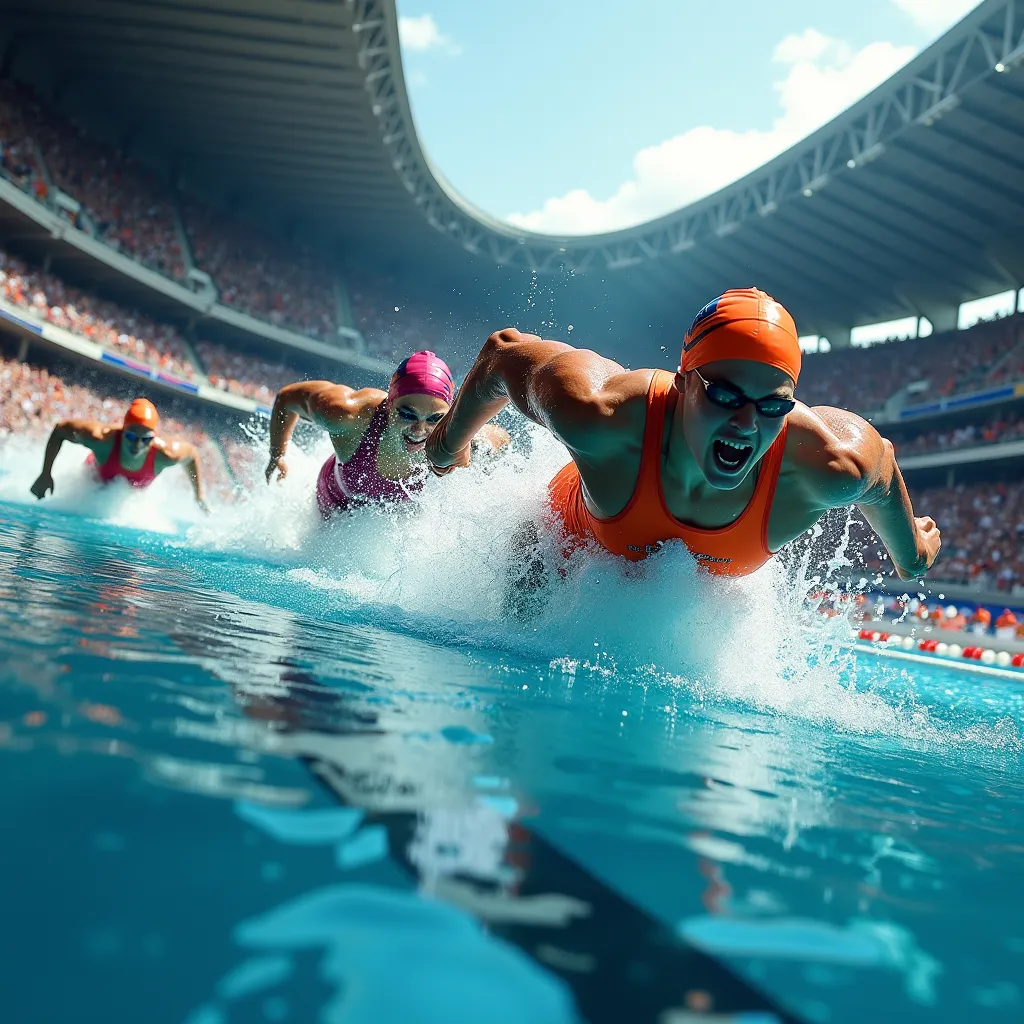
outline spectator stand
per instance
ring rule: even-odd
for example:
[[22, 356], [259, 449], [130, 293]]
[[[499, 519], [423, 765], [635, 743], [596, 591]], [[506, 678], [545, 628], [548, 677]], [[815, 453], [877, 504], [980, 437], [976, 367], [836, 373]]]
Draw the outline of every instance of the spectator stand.
[[0, 330], [13, 335], [19, 340], [19, 357], [24, 361], [32, 344], [40, 344], [68, 355], [86, 364], [99, 365], [121, 375], [143, 380], [159, 389], [250, 414], [258, 411], [269, 415], [269, 407], [246, 397], [231, 393], [186, 375], [158, 368], [128, 354], [122, 354], [64, 326], [59, 326], [44, 318], [48, 308], [44, 302], [42, 309], [31, 303], [14, 303], [6, 292], [0, 298]]
[[[351, 323], [337, 323], [338, 303], [333, 288], [326, 291], [326, 322], [336, 321], [335, 329], [310, 338], [286, 323], [272, 323], [222, 301], [212, 277], [196, 266], [174, 195], [161, 190], [157, 182], [140, 169], [79, 134], [75, 126], [48, 110], [30, 92], [6, 79], [0, 82], [0, 238], [18, 239], [18, 245], [40, 262], [54, 265], [70, 278], [85, 279], [114, 296], [178, 324], [193, 323], [205, 334], [229, 341], [268, 342], [375, 373], [390, 372], [384, 363], [367, 354], [365, 342]], [[294, 288], [301, 291], [303, 277], [298, 268], [291, 268]], [[97, 167], [105, 170], [111, 180], [97, 177]], [[258, 266], [261, 252], [255, 251], [252, 258]], [[282, 306], [292, 296], [280, 295]], [[78, 164], [89, 169], [84, 178]], [[263, 240], [272, 249], [274, 240]]]
[[965, 398], [964, 406], [1006, 398], [1006, 386], [1024, 378], [1024, 315], [1018, 314], [997, 320], [982, 322], [966, 330], [807, 356], [797, 396], [808, 405], [831, 405], [856, 411], [875, 422], [887, 424], [960, 407], [959, 398]]

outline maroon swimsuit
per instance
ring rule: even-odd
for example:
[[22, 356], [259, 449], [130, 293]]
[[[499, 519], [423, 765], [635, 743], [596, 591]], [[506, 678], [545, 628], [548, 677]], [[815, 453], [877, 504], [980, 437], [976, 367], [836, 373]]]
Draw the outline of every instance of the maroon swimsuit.
[[316, 498], [321, 515], [327, 520], [337, 512], [371, 502], [385, 502], [406, 501], [422, 487], [422, 479], [406, 482], [388, 479], [381, 475], [377, 466], [379, 446], [387, 424], [386, 401], [375, 410], [369, 426], [352, 457], [342, 464], [335, 455], [331, 455], [322, 466], [317, 479]]

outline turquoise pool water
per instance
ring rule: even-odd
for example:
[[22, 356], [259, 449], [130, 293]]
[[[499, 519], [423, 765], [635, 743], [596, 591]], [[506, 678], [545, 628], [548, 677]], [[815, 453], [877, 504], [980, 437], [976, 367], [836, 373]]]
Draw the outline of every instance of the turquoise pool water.
[[0, 500], [0, 747], [4, 955], [0, 960], [3, 1020], [233, 1024], [240, 1021], [420, 1022], [719, 1021], [820, 1021], [1019, 1021], [1024, 1013], [1024, 755], [1024, 687], [852, 653], [836, 624], [798, 613], [804, 595], [780, 575], [718, 595], [703, 589], [674, 552], [635, 579], [600, 561], [557, 585], [547, 610], [527, 624], [508, 624], [488, 596], [500, 571], [479, 527], [483, 489], [451, 508], [456, 537], [443, 534], [429, 504], [401, 526], [374, 516], [316, 537], [298, 486], [272, 516], [260, 498], [206, 523], [157, 522], [177, 490], [121, 514], [69, 498], [48, 507]]

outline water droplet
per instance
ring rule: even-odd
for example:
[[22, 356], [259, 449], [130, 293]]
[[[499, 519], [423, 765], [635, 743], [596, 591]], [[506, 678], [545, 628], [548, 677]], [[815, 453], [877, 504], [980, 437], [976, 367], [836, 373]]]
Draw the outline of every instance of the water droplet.
[[572, 324], [569, 324], [567, 328], [568, 332], [569, 332], [573, 331], [574, 327]]

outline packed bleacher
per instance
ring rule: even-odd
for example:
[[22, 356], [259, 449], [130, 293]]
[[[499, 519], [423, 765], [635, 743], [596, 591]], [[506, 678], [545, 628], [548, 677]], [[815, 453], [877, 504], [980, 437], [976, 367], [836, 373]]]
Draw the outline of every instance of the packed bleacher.
[[1013, 441], [1024, 438], [1024, 417], [1021, 413], [1001, 411], [981, 419], [946, 428], [931, 426], [896, 441], [895, 446], [898, 457], [952, 450]]
[[[92, 137], [25, 85], [0, 77], [0, 174], [95, 238], [169, 278], [182, 282], [192, 266], [210, 275], [221, 303], [268, 323], [329, 342], [337, 341], [341, 307], [334, 277], [325, 260], [253, 224], [225, 215], [199, 197], [178, 192], [108, 143]], [[447, 313], [441, 319], [407, 301], [405, 292], [390, 280], [368, 280], [359, 282], [352, 297], [355, 320], [372, 355], [395, 360], [420, 347], [440, 348], [453, 327]], [[266, 382], [220, 372], [216, 375], [242, 384], [250, 395]], [[455, 327], [471, 337], [470, 350], [484, 338], [475, 325]]]
[[[93, 341], [105, 348], [186, 380], [199, 380], [203, 374], [191, 359], [186, 341], [175, 328], [108, 301], [101, 300], [67, 284], [59, 277], [34, 268], [0, 249], [0, 299], [55, 325]], [[281, 385], [306, 376], [306, 370], [234, 351], [207, 341], [199, 341], [195, 348], [211, 385], [268, 405]]]
[[906, 404], [920, 404], [934, 399], [999, 385], [1024, 375], [1024, 316], [1014, 316], [980, 323], [965, 331], [813, 355], [805, 358], [797, 397], [809, 405], [830, 405], [850, 409], [865, 415], [875, 414], [883, 410], [890, 399], [909, 386], [914, 390], [906, 396]]
[[192, 197], [182, 197], [182, 213], [196, 265], [211, 276], [217, 286], [221, 302], [270, 323], [326, 340], [336, 337], [338, 325], [338, 304], [330, 274], [325, 271], [323, 263], [308, 253], [274, 238], [269, 233], [219, 214]]
[[174, 328], [69, 286], [58, 277], [29, 267], [25, 262], [0, 250], [0, 296], [10, 304], [33, 313], [41, 319], [89, 339], [106, 348], [189, 380], [197, 377], [197, 371], [189, 356], [185, 343]]
[[166, 276], [180, 280], [186, 274], [171, 197], [152, 174], [105, 143], [87, 136], [76, 125], [39, 99], [29, 88], [6, 78], [0, 82], [0, 120], [4, 146], [15, 146], [23, 162], [31, 157], [30, 173], [15, 182], [56, 208], [110, 246]]
[[[213, 277], [221, 301], [260, 319], [323, 339], [337, 335], [338, 309], [330, 276], [313, 256], [281, 243], [270, 234], [222, 215], [195, 197], [182, 197], [137, 163], [103, 141], [90, 137], [26, 86], [4, 78], [0, 82], [0, 164], [10, 180], [110, 246], [166, 276], [179, 281], [185, 277], [190, 260]], [[191, 254], [182, 250], [182, 226], [191, 248]], [[180, 206], [182, 217], [180, 224], [175, 207]]]
[[291, 366], [262, 359], [251, 354], [228, 350], [224, 347], [201, 341], [194, 346], [211, 384], [227, 392], [251, 398], [264, 405], [270, 404], [275, 394], [282, 386], [302, 378], [303, 372]]
[[945, 580], [973, 584], [982, 589], [996, 589], [1009, 592], [1018, 586], [1024, 586], [1024, 482], [999, 483], [920, 490], [914, 493], [915, 502], [922, 511], [932, 510], [943, 532], [943, 549], [939, 577]]

